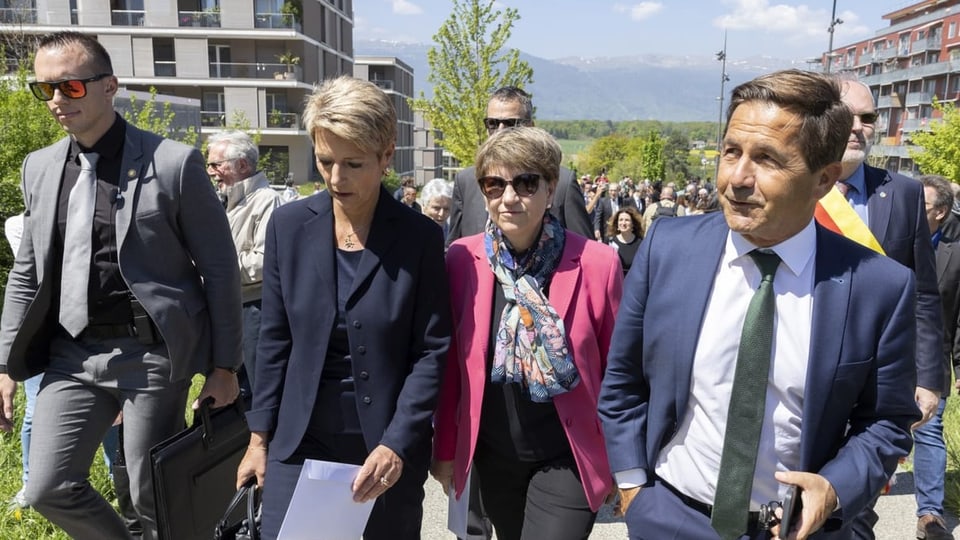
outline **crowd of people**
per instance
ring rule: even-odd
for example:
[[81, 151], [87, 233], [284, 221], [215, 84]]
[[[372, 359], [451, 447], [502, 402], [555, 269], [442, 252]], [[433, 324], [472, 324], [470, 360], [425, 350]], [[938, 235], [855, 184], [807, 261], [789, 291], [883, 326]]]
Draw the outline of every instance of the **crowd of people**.
[[[237, 487], [252, 479], [263, 489], [262, 538], [277, 538], [306, 459], [358, 465], [350, 490], [356, 502], [374, 502], [364, 533], [366, 539], [420, 539], [427, 476], [469, 507], [466, 538], [585, 539], [603, 503], [614, 502], [633, 539], [873, 538], [873, 505], [900, 461], [915, 447], [919, 538], [950, 538], [942, 516], [946, 456], [941, 419], [956, 357], [960, 282], [955, 194], [948, 179], [928, 175], [917, 181], [864, 164], [876, 119], [872, 95], [859, 83], [797, 70], [775, 71], [733, 89], [715, 185], [692, 178], [686, 185], [584, 176], [562, 167], [558, 142], [534, 124], [532, 98], [520, 88], [502, 87], [490, 96], [484, 121], [489, 136], [454, 182], [432, 179], [418, 192], [411, 177], [391, 194], [381, 182], [396, 150], [397, 118], [391, 99], [372, 83], [345, 76], [324, 81], [308, 96], [303, 119], [324, 185], [316, 194], [284, 201], [258, 169], [258, 148], [245, 133], [229, 131], [210, 138], [206, 154], [135, 128], [112, 110], [118, 85], [109, 56], [95, 38], [67, 30], [40, 39], [31, 86], [69, 136], [26, 157], [22, 171], [26, 210], [0, 322], [0, 429], [12, 430], [17, 383], [38, 376], [24, 502], [78, 539], [156, 538], [158, 528], [148, 449], [181, 429], [190, 380], [198, 372], [206, 377], [199, 397], [224, 407], [242, 395], [249, 400], [249, 443], [237, 472]], [[120, 423], [135, 529], [86, 480], [96, 449], [114, 423]]]

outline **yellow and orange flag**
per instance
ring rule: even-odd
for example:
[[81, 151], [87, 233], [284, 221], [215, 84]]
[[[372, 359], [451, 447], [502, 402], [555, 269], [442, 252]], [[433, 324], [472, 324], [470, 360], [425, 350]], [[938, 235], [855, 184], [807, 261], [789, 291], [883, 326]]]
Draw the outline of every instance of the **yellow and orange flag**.
[[815, 210], [815, 218], [819, 224], [860, 244], [881, 254], [885, 254], [880, 244], [864, 222], [835, 185], [818, 203]]

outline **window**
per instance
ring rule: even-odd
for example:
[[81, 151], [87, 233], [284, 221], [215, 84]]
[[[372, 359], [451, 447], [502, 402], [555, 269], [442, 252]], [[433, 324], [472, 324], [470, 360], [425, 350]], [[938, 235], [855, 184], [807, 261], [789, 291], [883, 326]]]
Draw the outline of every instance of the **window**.
[[951, 22], [948, 27], [948, 39], [953, 39], [956, 35], [956, 22]]
[[225, 104], [224, 93], [221, 91], [206, 91], [202, 93], [201, 104], [201, 125], [206, 126], [221, 127], [226, 125]]
[[176, 77], [176, 67], [174, 43], [173, 38], [153, 38], [154, 75], [158, 77]]
[[231, 67], [232, 69], [230, 50], [230, 45], [208, 44], [209, 70], [209, 76], [213, 78], [220, 78], [232, 76]]

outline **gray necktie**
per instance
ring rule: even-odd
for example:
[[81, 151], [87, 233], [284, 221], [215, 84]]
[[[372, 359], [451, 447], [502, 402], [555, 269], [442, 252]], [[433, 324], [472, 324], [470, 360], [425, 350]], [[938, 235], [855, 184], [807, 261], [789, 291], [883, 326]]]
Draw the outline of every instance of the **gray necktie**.
[[749, 254], [761, 272], [762, 280], [749, 305], [742, 331], [732, 389], [711, 523], [723, 540], [734, 540], [747, 533], [750, 501], [765, 406], [766, 391], [772, 348], [775, 313], [774, 277], [781, 260], [776, 254], [753, 251]]
[[60, 307], [59, 322], [73, 337], [77, 337], [88, 325], [88, 287], [91, 259], [92, 229], [95, 205], [97, 182], [96, 165], [100, 154], [89, 152], [78, 154], [81, 165], [81, 171], [76, 183], [70, 192], [61, 275]]

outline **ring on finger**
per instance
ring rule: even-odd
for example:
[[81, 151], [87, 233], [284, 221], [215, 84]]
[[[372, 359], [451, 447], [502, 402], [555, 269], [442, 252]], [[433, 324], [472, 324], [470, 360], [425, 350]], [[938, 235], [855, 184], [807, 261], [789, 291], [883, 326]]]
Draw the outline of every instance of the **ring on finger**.
[[386, 488], [389, 488], [391, 484], [390, 483], [387, 479], [385, 475], [380, 477], [379, 481], [382, 486]]

